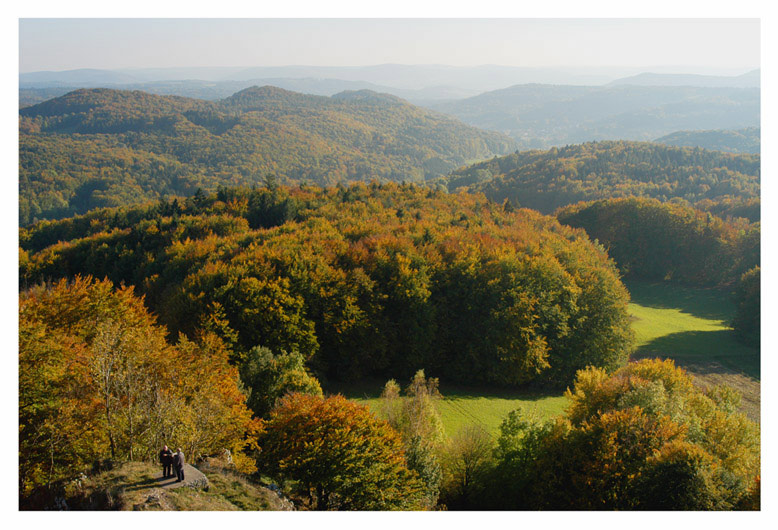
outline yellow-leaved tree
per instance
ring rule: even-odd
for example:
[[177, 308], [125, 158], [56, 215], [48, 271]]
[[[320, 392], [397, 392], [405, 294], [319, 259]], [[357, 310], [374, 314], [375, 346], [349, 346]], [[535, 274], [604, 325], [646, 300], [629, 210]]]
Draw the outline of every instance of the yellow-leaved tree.
[[182, 337], [177, 345], [167, 343], [164, 329], [158, 325], [131, 288], [114, 288], [111, 282], [78, 277], [48, 285], [39, 285], [21, 293], [19, 315], [19, 397], [20, 485], [22, 496], [34, 488], [81, 472], [97, 461], [110, 458], [117, 461], [154, 459], [162, 444], [186, 448], [190, 460], [229, 448], [236, 456], [236, 464], [249, 471], [254, 465], [241, 455], [249, 440], [254, 438], [256, 425], [240, 391], [237, 370], [227, 363], [227, 349], [213, 334], [204, 334], [191, 341]]

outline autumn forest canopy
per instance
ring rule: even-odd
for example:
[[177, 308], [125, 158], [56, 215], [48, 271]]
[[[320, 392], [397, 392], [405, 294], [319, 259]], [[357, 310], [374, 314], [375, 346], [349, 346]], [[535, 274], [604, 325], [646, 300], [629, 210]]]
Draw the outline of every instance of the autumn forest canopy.
[[367, 375], [409, 375], [421, 366], [452, 381], [514, 385], [535, 381], [564, 385], [584, 366], [617, 367], [630, 352], [631, 337], [626, 310], [627, 295], [612, 261], [580, 231], [575, 231], [533, 211], [506, 212], [502, 205], [475, 195], [450, 195], [413, 185], [375, 184], [331, 188], [224, 189], [212, 195], [130, 209], [101, 210], [73, 219], [39, 224], [22, 232], [22, 279], [28, 284], [83, 273], [136, 287], [173, 336], [181, 332], [191, 335], [196, 325], [209, 325], [231, 345], [237, 358], [256, 345], [299, 353], [330, 377], [355, 378]]
[[[228, 457], [225, 474], [269, 488], [305, 509], [652, 510], [746, 510], [760, 507], [760, 427], [743, 414], [739, 392], [725, 385], [697, 383], [668, 350], [647, 359], [632, 311], [628, 282], [654, 283], [732, 295], [728, 334], [757, 357], [760, 340], [760, 163], [758, 131], [681, 131], [655, 142], [608, 140], [519, 152], [524, 124], [554, 98], [554, 116], [569, 126], [581, 112], [590, 128], [611, 127], [590, 117], [611, 93], [628, 112], [635, 98], [655, 98], [662, 108], [699, 92], [689, 89], [557, 87], [542, 96], [543, 86], [527, 85], [446, 104], [465, 122], [503, 123], [513, 136], [483, 130], [387, 94], [361, 90], [316, 97], [269, 86], [248, 88], [218, 101], [113, 89], [80, 89], [22, 109], [19, 118], [19, 482], [22, 508], [47, 509], [66, 498], [75, 506], [96, 506], [73, 477], [85, 471], [94, 476], [124, 462], [154, 462], [160, 447], [174, 438], [194, 464]], [[447, 433], [440, 415], [441, 382], [461, 388], [555, 396], [567, 404], [552, 418], [519, 407], [489, 433], [476, 423]], [[722, 98], [753, 111], [754, 92], [725, 89], [699, 91], [726, 106]], [[337, 393], [377, 380], [384, 390], [365, 405]], [[507, 115], [502, 110], [507, 100], [528, 94], [540, 99]], [[565, 94], [596, 106], [563, 115]], [[729, 152], [701, 148], [700, 143], [735, 145]], [[702, 111], [684, 99], [684, 113]]]
[[[760, 189], [760, 156], [746, 154], [738, 155], [688, 147], [676, 147], [646, 142], [602, 141], [551, 149], [546, 151], [533, 150], [499, 157], [454, 171], [444, 181], [451, 192], [463, 188], [482, 192], [491, 199], [501, 201], [509, 199], [515, 204], [552, 214], [558, 208], [581, 201], [633, 196], [654, 198], [662, 201], [679, 200], [692, 205], [703, 205], [704, 209], [721, 202], [732, 204], [758, 200]], [[758, 215], [750, 220], [758, 220]]]

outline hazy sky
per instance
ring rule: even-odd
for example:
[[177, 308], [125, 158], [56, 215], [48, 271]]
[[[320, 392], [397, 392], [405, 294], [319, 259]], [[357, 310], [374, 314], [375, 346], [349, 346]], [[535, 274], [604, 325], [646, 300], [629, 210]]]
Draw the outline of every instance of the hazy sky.
[[91, 68], [111, 69], [157, 67], [314, 65], [351, 66], [389, 63], [469, 65], [492, 64], [537, 67], [584, 66], [689, 66], [746, 71], [760, 66], [760, 23], [756, 19], [27, 19], [19, 21], [19, 61], [21, 72]]

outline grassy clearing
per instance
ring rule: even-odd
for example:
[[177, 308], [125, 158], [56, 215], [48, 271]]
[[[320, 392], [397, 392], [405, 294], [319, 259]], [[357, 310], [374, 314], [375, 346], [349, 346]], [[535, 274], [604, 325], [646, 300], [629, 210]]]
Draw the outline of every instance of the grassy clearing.
[[499, 426], [509, 412], [520, 407], [524, 410], [542, 418], [549, 418], [563, 413], [568, 401], [561, 393], [553, 394], [530, 394], [526, 393], [522, 395], [508, 393], [482, 392], [474, 392], [463, 389], [458, 391], [454, 390], [444, 394], [445, 398], [439, 403], [438, 408], [448, 435], [456, 433], [461, 428], [474, 423], [481, 425], [487, 432], [494, 434], [498, 432]]
[[[567, 403], [566, 398], [560, 393], [546, 393], [488, 389], [447, 385], [443, 382], [440, 389], [444, 398], [438, 402], [438, 407], [447, 435], [453, 436], [463, 427], [473, 424], [479, 425], [492, 435], [496, 435], [500, 424], [509, 412], [520, 407], [542, 418], [549, 418], [562, 413]], [[378, 380], [340, 387], [336, 390], [357, 402], [367, 405], [374, 411], [378, 410], [379, 396], [385, 382]], [[399, 382], [403, 385], [408, 382]]]
[[[672, 358], [694, 376], [697, 383], [706, 386], [725, 383], [739, 390], [743, 396], [743, 409], [750, 418], [758, 421], [760, 412], [760, 358], [759, 351], [738, 342], [728, 324], [732, 318], [734, 309], [728, 292], [724, 290], [688, 288], [664, 283], [633, 282], [626, 283], [633, 299], [629, 306], [637, 341], [637, 349], [632, 359], [651, 357]], [[560, 392], [555, 394], [469, 388], [458, 386], [446, 385], [444, 380], [440, 386], [444, 399], [437, 404], [448, 436], [454, 435], [462, 427], [476, 423], [493, 435], [497, 433], [499, 425], [509, 412], [520, 407], [546, 419], [561, 414], [568, 402]], [[378, 398], [385, 381], [375, 380], [330, 389], [377, 410]]]
[[636, 332], [637, 346], [633, 359], [652, 357], [671, 358], [690, 372], [698, 383], [705, 386], [721, 384], [727, 384], [738, 389], [743, 396], [743, 410], [753, 419], [758, 421], [760, 412], [760, 351], [737, 341], [733, 331], [729, 326], [734, 310], [728, 291], [719, 289], [703, 289], [687, 288], [664, 283], [633, 282], [626, 282], [632, 298], [629, 309], [633, 319], [633, 328]]

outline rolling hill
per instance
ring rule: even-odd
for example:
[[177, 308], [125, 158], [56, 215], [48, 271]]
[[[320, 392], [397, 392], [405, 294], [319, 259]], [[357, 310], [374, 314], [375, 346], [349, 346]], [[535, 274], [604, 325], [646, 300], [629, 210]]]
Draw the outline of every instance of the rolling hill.
[[618, 79], [608, 84], [612, 85], [668, 86], [726, 87], [755, 88], [760, 87], [760, 69], [756, 69], [737, 76], [722, 76], [687, 74], [642, 73], [634, 76]]
[[538, 82], [560, 84], [600, 84], [640, 72], [631, 67], [582, 67], [560, 68], [522, 67], [494, 65], [459, 66], [436, 64], [377, 64], [362, 66], [310, 66], [302, 65], [239, 67], [199, 67], [143, 68], [108, 70], [86, 69], [19, 73], [19, 85], [23, 88], [39, 88], [59, 86], [96, 87], [106, 87], [105, 83], [140, 83], [163, 82], [174, 80], [199, 80], [213, 82], [243, 82], [260, 79], [284, 78], [289, 79], [336, 79], [345, 82], [359, 82], [405, 89], [418, 90], [441, 85], [480, 92], [522, 83]]
[[750, 153], [759, 154], [761, 146], [761, 127], [750, 127], [745, 129], [735, 130], [713, 130], [691, 131], [678, 131], [654, 140], [658, 143], [662, 143], [667, 145], [680, 146], [700, 147], [705, 149], [737, 153]]
[[501, 134], [481, 131], [442, 114], [411, 105], [398, 97], [367, 91], [343, 92], [332, 97], [311, 96], [267, 86], [247, 88], [219, 102], [110, 89], [82, 89], [20, 110], [20, 224], [27, 224], [36, 219], [53, 219], [87, 211], [95, 207], [123, 205], [170, 195], [192, 195], [199, 187], [208, 190], [221, 186], [260, 184], [269, 172], [281, 182], [309, 182], [326, 185], [355, 180], [404, 181], [419, 182], [440, 176], [468, 162], [514, 151], [516, 143]]
[[213, 100], [223, 99], [241, 90], [255, 86], [273, 86], [296, 92], [315, 95], [330, 96], [348, 90], [370, 90], [395, 95], [417, 105], [433, 104], [473, 96], [480, 92], [474, 90], [442, 85], [426, 87], [421, 89], [403, 89], [361, 81], [353, 81], [329, 78], [291, 78], [277, 77], [235, 81], [213, 81], [194, 79], [153, 81], [139, 83], [91, 83], [51, 86], [26, 86], [19, 89], [19, 108], [27, 107], [81, 88], [108, 88], [124, 90], [137, 90], [160, 95], [174, 95], [200, 99]]
[[455, 171], [444, 180], [451, 192], [466, 187], [473, 191], [481, 191], [492, 200], [501, 201], [509, 199], [515, 204], [549, 213], [560, 207], [581, 201], [630, 196], [652, 197], [665, 201], [678, 198], [691, 202], [758, 198], [760, 190], [760, 155], [731, 154], [686, 147], [675, 147], [646, 142], [604, 141], [587, 143], [542, 151], [538, 150], [516, 153], [475, 164]]
[[712, 129], [734, 129], [760, 126], [760, 92], [758, 88], [722, 88], [677, 86], [577, 86], [528, 84], [487, 92], [474, 97], [431, 106], [436, 110], [456, 117], [467, 123], [480, 128], [502, 132], [516, 139], [522, 149], [551, 147], [598, 140], [637, 140], [648, 141], [679, 130]]

